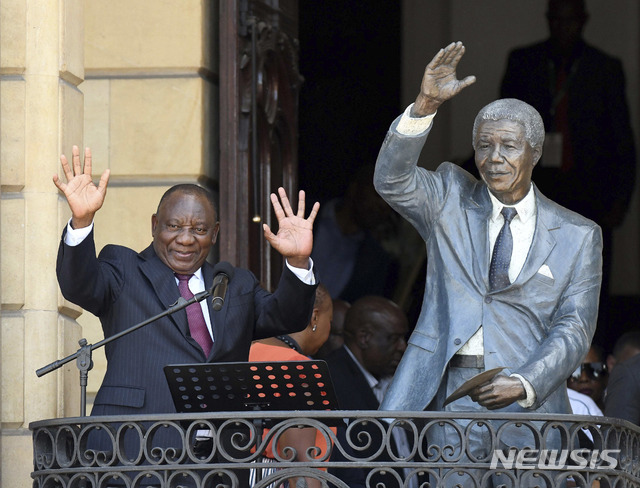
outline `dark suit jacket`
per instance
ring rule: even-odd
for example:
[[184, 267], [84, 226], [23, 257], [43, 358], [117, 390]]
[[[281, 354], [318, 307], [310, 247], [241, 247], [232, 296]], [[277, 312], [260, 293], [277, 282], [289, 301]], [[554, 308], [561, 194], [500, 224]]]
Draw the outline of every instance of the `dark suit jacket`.
[[607, 386], [605, 410], [604, 414], [608, 417], [614, 417], [623, 419], [640, 426], [640, 353], [620, 363], [615, 365], [609, 377]]
[[[614, 201], [619, 200], [627, 204], [631, 197], [635, 181], [636, 161], [633, 135], [625, 94], [625, 80], [621, 62], [597, 49], [581, 42], [574, 51], [575, 72], [568, 86], [568, 115], [574, 161], [573, 167], [567, 172], [545, 167], [545, 154], [534, 170], [533, 179], [545, 195], [558, 203], [602, 224], [602, 217], [609, 212]], [[511, 51], [501, 88], [501, 98], [516, 98], [531, 104], [542, 116], [547, 130], [553, 130], [552, 101], [555, 93], [554, 76], [554, 54], [549, 41]]]
[[326, 359], [338, 401], [340, 410], [377, 410], [380, 405], [365, 377], [362, 373], [359, 367], [349, 355], [345, 345], [332, 352]]
[[[427, 276], [423, 309], [381, 408], [389, 410], [423, 410], [430, 404], [440, 385], [450, 359], [482, 325], [485, 368], [506, 367], [505, 374], [518, 373], [528, 381], [536, 392], [536, 401], [532, 408], [543, 413], [571, 413], [565, 381], [580, 363], [588, 350], [595, 330], [601, 277], [602, 241], [600, 228], [593, 222], [550, 201], [534, 187], [537, 209], [536, 226], [532, 243], [524, 266], [515, 281], [502, 290], [490, 291], [488, 281], [490, 261], [488, 227], [492, 206], [486, 185], [454, 164], [444, 163], [434, 172], [417, 167], [417, 160], [430, 130], [412, 137], [400, 134], [395, 129], [398, 118], [387, 135], [377, 161], [374, 184], [385, 200], [414, 226], [425, 241], [427, 249]], [[523, 412], [523, 408], [515, 402], [504, 411]]]
[[[358, 366], [346, 351], [346, 346], [342, 346], [330, 354], [325, 360], [327, 362], [340, 410], [378, 410], [379, 403], [367, 381]], [[358, 432], [363, 431], [372, 437], [372, 448], [361, 451], [354, 451], [347, 440], [345, 426], [339, 426], [337, 433], [340, 445], [344, 447], [351, 456], [362, 459], [371, 457], [381, 444], [382, 440], [379, 429], [369, 422], [365, 425], [359, 424], [349, 436], [350, 442], [358, 444]], [[350, 468], [346, 469], [332, 469], [328, 471], [352, 487], [359, 487], [365, 485], [364, 481], [368, 471], [361, 469]], [[347, 461], [341, 457], [341, 453], [336, 448], [332, 456], [332, 461]], [[376, 460], [383, 461], [391, 461], [386, 451]]]
[[[315, 296], [315, 286], [304, 285], [286, 266], [277, 289], [272, 295], [261, 287], [252, 272], [237, 268], [228, 288], [223, 308], [215, 313], [211, 309], [211, 301], [207, 299], [215, 342], [209, 356], [205, 358], [202, 348], [190, 337], [185, 309], [163, 318], [106, 345], [107, 371], [94, 403], [92, 415], [123, 415], [176, 412], [163, 370], [166, 364], [241, 361], [247, 361], [251, 340], [302, 330], [309, 322]], [[162, 312], [177, 301], [180, 296], [173, 273], [158, 257], [151, 246], [139, 253], [125, 247], [113, 245], [105, 246], [97, 259], [92, 232], [80, 245], [73, 247], [60, 243], [57, 262], [57, 275], [62, 293], [67, 299], [99, 317], [106, 338]], [[214, 268], [205, 262], [203, 269], [206, 290], [212, 286]]]

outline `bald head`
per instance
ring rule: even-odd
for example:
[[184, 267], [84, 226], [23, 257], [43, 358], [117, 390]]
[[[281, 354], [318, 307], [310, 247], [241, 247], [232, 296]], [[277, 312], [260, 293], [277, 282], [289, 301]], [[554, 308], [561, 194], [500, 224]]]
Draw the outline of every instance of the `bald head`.
[[393, 374], [406, 348], [406, 336], [408, 332], [408, 322], [405, 314], [395, 303], [383, 297], [377, 296], [366, 296], [355, 301], [346, 313], [344, 328], [345, 343], [359, 361], [374, 377], [379, 378]]

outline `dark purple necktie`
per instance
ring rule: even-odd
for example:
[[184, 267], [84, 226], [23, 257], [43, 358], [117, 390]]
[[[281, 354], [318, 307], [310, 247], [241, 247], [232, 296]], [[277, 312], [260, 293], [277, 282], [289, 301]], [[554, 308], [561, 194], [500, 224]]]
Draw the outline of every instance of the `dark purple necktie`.
[[[204, 351], [205, 357], [208, 357], [210, 351], [213, 343], [212, 339], [205, 321], [200, 303], [196, 302], [186, 307], [187, 318], [191, 335], [200, 345]], [[190, 299], [195, 295], [189, 290], [188, 282], [193, 275], [183, 275], [175, 273], [179, 281], [178, 285], [181, 296], [186, 299]]]
[[513, 247], [513, 241], [510, 227], [510, 223], [517, 213], [515, 207], [503, 207], [501, 213], [504, 218], [504, 223], [498, 235], [494, 246], [489, 273], [489, 283], [491, 291], [504, 288], [510, 284], [509, 275], [509, 269]]

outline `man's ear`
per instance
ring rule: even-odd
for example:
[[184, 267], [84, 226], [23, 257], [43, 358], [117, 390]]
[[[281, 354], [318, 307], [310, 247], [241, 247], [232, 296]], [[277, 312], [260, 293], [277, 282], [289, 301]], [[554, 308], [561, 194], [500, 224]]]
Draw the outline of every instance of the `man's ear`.
[[363, 328], [362, 328], [358, 330], [357, 335], [357, 343], [359, 348], [363, 350], [367, 349], [368, 347], [368, 343], [370, 336], [370, 335], [369, 331]]
[[219, 222], [216, 222], [213, 232], [211, 241], [213, 246], [216, 243], [218, 234], [219, 232], [220, 226]]
[[317, 324], [319, 312], [319, 308], [313, 308], [310, 323], [309, 323], [307, 328], [310, 328], [313, 333], [317, 328]]
[[156, 229], [158, 223], [157, 214], [153, 214], [151, 217], [152, 231], [152, 236], [154, 236]]

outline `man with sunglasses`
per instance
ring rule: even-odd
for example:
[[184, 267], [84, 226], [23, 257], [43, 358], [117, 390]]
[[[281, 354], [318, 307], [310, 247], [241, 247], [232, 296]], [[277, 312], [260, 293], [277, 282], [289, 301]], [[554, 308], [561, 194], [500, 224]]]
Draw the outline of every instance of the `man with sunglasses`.
[[592, 344], [584, 360], [581, 364], [572, 374], [567, 383], [567, 387], [590, 397], [596, 404], [600, 410], [604, 411], [604, 394], [607, 386], [608, 372], [603, 349], [598, 344]]

